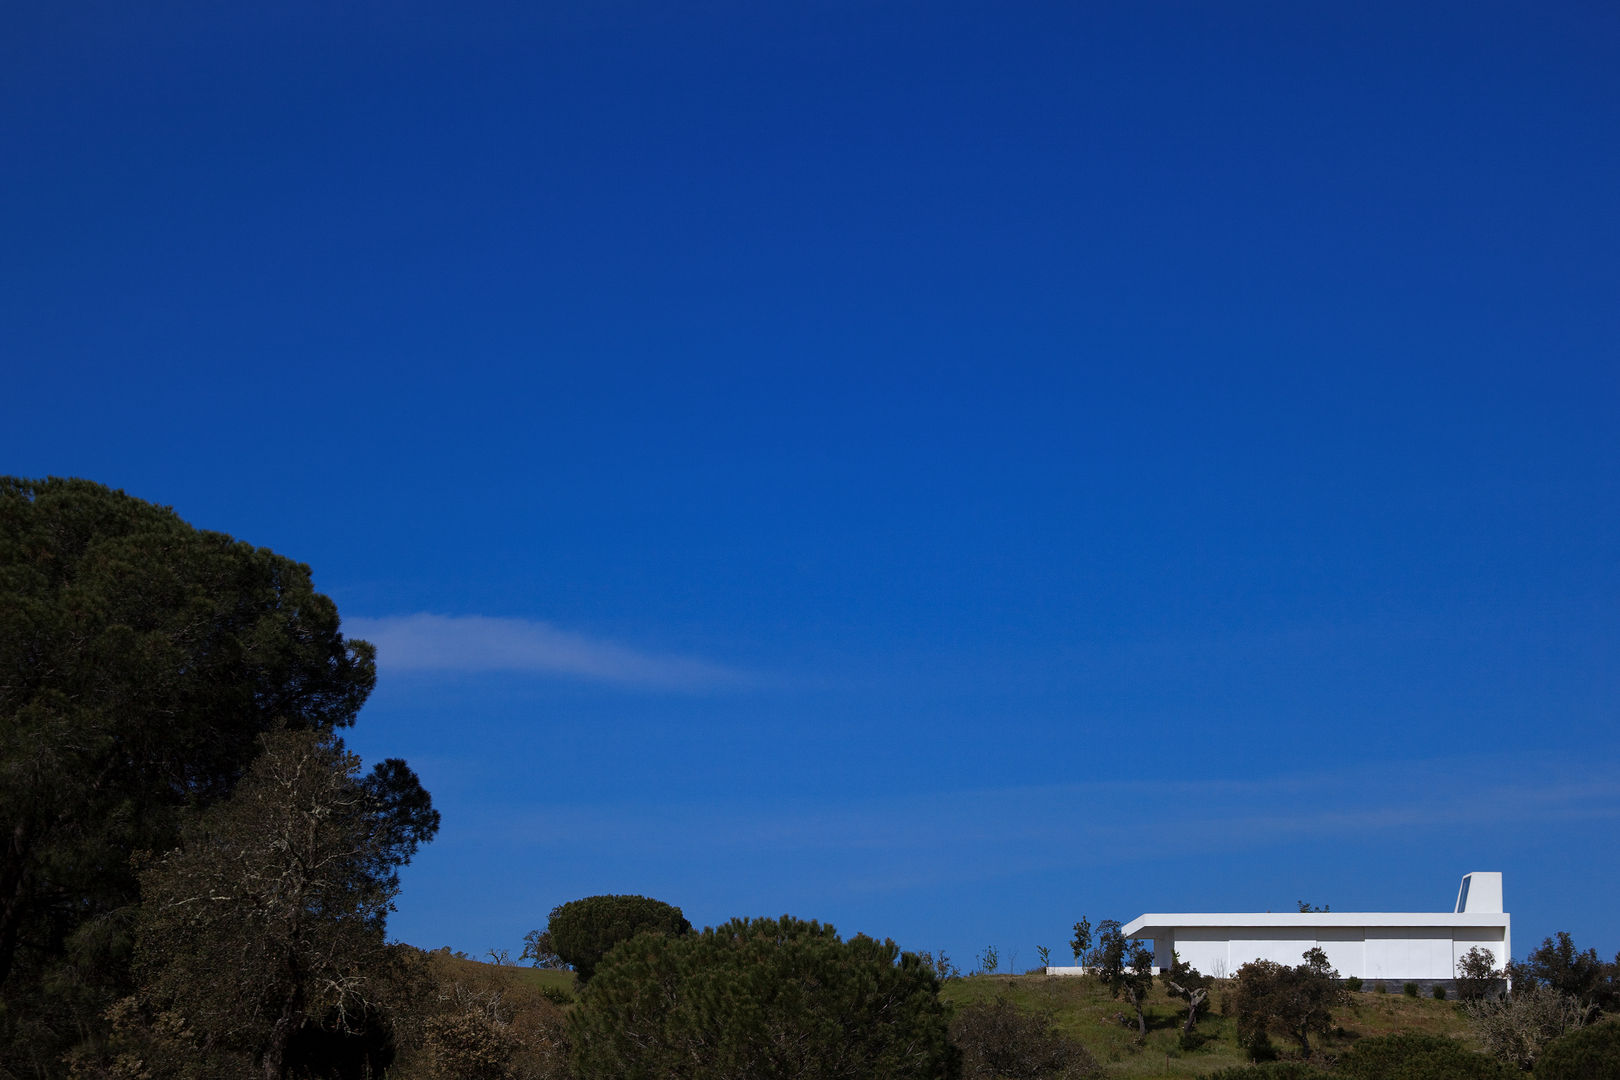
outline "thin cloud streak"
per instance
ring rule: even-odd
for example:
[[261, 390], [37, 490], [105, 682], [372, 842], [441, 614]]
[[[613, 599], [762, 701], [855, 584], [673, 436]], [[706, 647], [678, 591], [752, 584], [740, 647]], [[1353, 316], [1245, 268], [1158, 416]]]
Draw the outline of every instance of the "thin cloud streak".
[[[798, 800], [663, 804], [654, 813], [641, 803], [531, 807], [504, 816], [502, 836], [493, 842], [556, 852], [582, 846], [616, 851], [646, 859], [677, 856], [725, 873], [745, 864], [767, 875], [776, 863], [824, 860], [847, 893], [996, 878], [1081, 863], [1092, 869], [1153, 857], [1249, 851], [1279, 844], [1438, 833], [1453, 838], [1468, 830], [1620, 819], [1620, 783], [1605, 779], [1558, 787], [1532, 777], [1468, 785], [1463, 791], [1426, 789], [1407, 782], [1411, 775], [1435, 768], [1435, 761], [1247, 781], [1180, 785], [1176, 805], [1166, 805], [1163, 785], [1128, 781], [941, 792], [874, 798], [821, 807]], [[1487, 760], [1458, 759], [1446, 770], [1453, 775], [1484, 773]], [[1314, 808], [1302, 808], [1297, 796], [1303, 783], [1314, 792]], [[1384, 805], [1362, 806], [1370, 791]]]
[[635, 688], [692, 692], [745, 688], [757, 681], [743, 671], [697, 658], [653, 653], [564, 630], [543, 621], [482, 616], [453, 616], [421, 613], [400, 616], [345, 618], [343, 632], [377, 645], [379, 666], [391, 671], [446, 672], [523, 672], [562, 676]]

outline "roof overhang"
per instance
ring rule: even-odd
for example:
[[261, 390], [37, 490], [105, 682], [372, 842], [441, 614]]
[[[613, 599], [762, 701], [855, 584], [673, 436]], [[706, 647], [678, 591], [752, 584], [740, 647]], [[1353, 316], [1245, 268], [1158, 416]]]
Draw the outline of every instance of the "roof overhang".
[[1122, 932], [1128, 938], [1158, 938], [1164, 931], [1183, 929], [1276, 929], [1302, 932], [1320, 928], [1506, 928], [1511, 918], [1507, 913], [1389, 913], [1325, 912], [1285, 913], [1150, 913], [1139, 916], [1123, 927]]

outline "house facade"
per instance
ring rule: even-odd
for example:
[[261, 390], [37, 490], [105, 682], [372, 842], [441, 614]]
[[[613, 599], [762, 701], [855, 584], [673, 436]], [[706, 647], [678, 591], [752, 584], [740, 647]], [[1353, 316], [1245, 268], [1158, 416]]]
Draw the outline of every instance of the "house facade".
[[[1225, 979], [1250, 960], [1264, 959], [1290, 966], [1301, 964], [1303, 952], [1319, 946], [1340, 975], [1370, 981], [1436, 983], [1456, 979], [1458, 961], [1473, 947], [1489, 950], [1501, 968], [1511, 956], [1510, 917], [1504, 910], [1501, 872], [1474, 872], [1464, 875], [1452, 912], [1359, 913], [1345, 912], [1257, 913], [1149, 913], [1137, 917], [1122, 928], [1128, 938], [1151, 939], [1156, 965], [1168, 963], [1172, 950], [1200, 972]], [[1079, 968], [1052, 968], [1054, 974], [1079, 973]]]

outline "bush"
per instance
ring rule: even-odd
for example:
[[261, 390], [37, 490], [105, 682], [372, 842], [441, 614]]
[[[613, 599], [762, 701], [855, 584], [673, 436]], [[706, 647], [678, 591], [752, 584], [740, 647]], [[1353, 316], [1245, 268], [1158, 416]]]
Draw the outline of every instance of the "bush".
[[1348, 990], [1352, 992], [1362, 992], [1364, 985], [1364, 981], [1360, 977], [1354, 976], [1350, 976], [1345, 980], [1345, 984]]
[[1331, 1007], [1345, 1003], [1345, 993], [1320, 948], [1314, 948], [1303, 954], [1307, 962], [1292, 968], [1265, 960], [1250, 961], [1238, 969], [1236, 985], [1223, 995], [1222, 1008], [1235, 1016], [1239, 1043], [1257, 1057], [1269, 1042], [1268, 1032], [1291, 1037], [1306, 1058], [1311, 1054], [1310, 1035], [1325, 1035], [1332, 1027]]
[[1298, 1062], [1273, 1062], [1263, 1064], [1229, 1067], [1204, 1076], [1200, 1080], [1329, 1080], [1331, 1074], [1321, 1069]]
[[628, 1077], [702, 1076], [707, 1080], [825, 1080], [848, 1077], [932, 1080], [950, 1073], [953, 1057], [938, 981], [917, 956], [860, 934], [843, 942], [832, 926], [787, 917], [735, 921], [683, 936], [640, 934], [610, 951], [568, 1018], [576, 1080], [617, 1080]]
[[[567, 1053], [563, 1011], [549, 1000], [544, 987], [505, 978], [492, 967], [456, 959], [448, 950], [427, 955], [426, 980], [412, 1014], [395, 1023], [400, 1057], [386, 1075], [394, 1080], [562, 1080], [566, 1077]], [[315, 1071], [310, 1076], [337, 1075]]]
[[646, 931], [678, 935], [690, 932], [691, 926], [679, 908], [661, 901], [637, 895], [607, 895], [589, 897], [560, 905], [551, 911], [547, 930], [552, 948], [560, 959], [573, 967], [582, 986], [590, 979], [604, 956], [616, 945]]
[[950, 1039], [961, 1055], [964, 1080], [1066, 1080], [1097, 1075], [1100, 1068], [1084, 1046], [1057, 1031], [1050, 1017], [1020, 1010], [1000, 995], [992, 1002], [977, 1002], [961, 1008], [949, 1023]]
[[1473, 946], [1456, 963], [1458, 997], [1465, 1001], [1476, 1000], [1496, 992], [1501, 985], [1504, 973], [1498, 968], [1494, 953], [1482, 946]]
[[1432, 997], [1436, 1000], [1444, 1001], [1447, 997], [1447, 991], [1443, 984], [1437, 983], [1433, 985], [1431, 992]]
[[1536, 1080], [1613, 1080], [1620, 1077], [1620, 1021], [1611, 1020], [1560, 1037], [1547, 1044], [1535, 1065], [1534, 1074]]
[[1584, 1027], [1591, 1018], [1592, 1007], [1568, 995], [1533, 982], [1526, 986], [1517, 988], [1507, 998], [1478, 1000], [1465, 1003], [1464, 1010], [1475, 1035], [1496, 1058], [1522, 1070], [1529, 1070], [1535, 1065], [1543, 1049], [1557, 1039]]
[[1379, 994], [1387, 994], [1388, 990], [1387, 983], [1380, 981], [1375, 984], [1375, 992]]
[[1360, 1039], [1335, 1066], [1335, 1075], [1346, 1080], [1516, 1080], [1520, 1073], [1449, 1038], [1415, 1033], [1399, 1033]]
[[1407, 982], [1403, 984], [1403, 994], [1408, 997], [1413, 998], [1419, 997], [1419, 988], [1415, 982]]

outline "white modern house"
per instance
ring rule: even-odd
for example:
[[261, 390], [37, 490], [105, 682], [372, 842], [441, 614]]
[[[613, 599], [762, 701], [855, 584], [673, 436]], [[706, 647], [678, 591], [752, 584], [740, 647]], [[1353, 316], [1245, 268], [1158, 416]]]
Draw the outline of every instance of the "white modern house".
[[[1167, 964], [1173, 949], [1185, 963], [1216, 977], [1230, 977], [1247, 961], [1263, 959], [1290, 966], [1301, 964], [1304, 951], [1320, 946], [1341, 976], [1395, 982], [1437, 982], [1455, 979], [1457, 961], [1473, 947], [1488, 949], [1502, 968], [1511, 955], [1510, 916], [1504, 910], [1501, 872], [1472, 872], [1463, 877], [1453, 911], [1406, 913], [1299, 912], [1273, 913], [1149, 913], [1137, 917], [1122, 928], [1127, 938], [1152, 939], [1156, 964]], [[1050, 968], [1052, 974], [1080, 973], [1080, 968]]]

